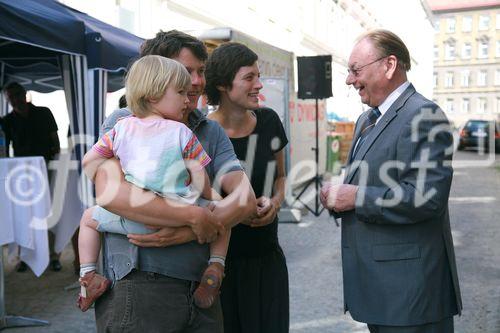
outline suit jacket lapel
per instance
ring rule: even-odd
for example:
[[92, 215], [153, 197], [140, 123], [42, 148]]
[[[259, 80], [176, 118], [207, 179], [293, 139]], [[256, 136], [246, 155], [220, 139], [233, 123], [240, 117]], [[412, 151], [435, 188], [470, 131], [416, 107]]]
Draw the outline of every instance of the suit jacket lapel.
[[368, 110], [363, 113], [359, 118], [356, 124], [355, 131], [353, 138], [352, 145], [351, 145], [347, 159], [348, 162], [351, 161], [352, 156], [355, 146], [356, 142], [358, 141], [359, 137], [361, 134], [361, 129], [362, 125], [364, 122], [370, 111]]
[[[415, 89], [411, 83], [406, 90], [396, 100], [382, 117], [379, 121], [375, 127], [368, 136], [362, 146], [354, 157], [353, 162], [357, 161], [362, 160], [367, 153], [370, 149], [372, 145], [377, 138], [384, 130], [393, 119], [397, 116], [398, 112], [403, 106], [407, 100], [415, 91]], [[351, 171], [350, 167], [346, 174], [346, 177], [344, 183], [350, 183], [354, 177], [357, 171], [358, 167], [355, 166]], [[353, 147], [351, 147], [351, 151], [349, 157], [352, 153]], [[356, 141], [352, 144], [355, 145]]]

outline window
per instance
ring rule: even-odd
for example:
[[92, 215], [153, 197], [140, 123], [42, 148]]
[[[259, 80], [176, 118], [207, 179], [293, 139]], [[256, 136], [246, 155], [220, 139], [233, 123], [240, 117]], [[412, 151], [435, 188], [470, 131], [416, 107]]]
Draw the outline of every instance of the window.
[[449, 88], [452, 87], [453, 87], [453, 72], [448, 72], [446, 73], [445, 82], [445, 87]]
[[454, 110], [453, 103], [453, 99], [447, 99], [445, 105], [445, 111], [448, 113], [452, 113]]
[[434, 23], [434, 28], [436, 33], [438, 33], [440, 30], [440, 22], [438, 18]]
[[479, 20], [479, 30], [487, 30], [489, 29], [489, 25], [490, 17], [489, 15], [480, 15]]
[[497, 97], [496, 102], [496, 113], [500, 113], [500, 97]]
[[469, 113], [470, 111], [470, 102], [469, 98], [463, 98], [462, 101], [462, 113]]
[[500, 85], [500, 69], [496, 69], [495, 73], [495, 77], [494, 81], [495, 85]]
[[462, 58], [465, 59], [470, 59], [471, 57], [471, 43], [467, 43], [467, 42], [463, 44], [462, 51]]
[[485, 86], [487, 81], [487, 71], [485, 70], [481, 70], [478, 72], [477, 85], [480, 86]]
[[470, 72], [469, 70], [463, 70], [461, 73], [461, 86], [463, 87], [467, 87], [469, 86]]
[[445, 44], [445, 59], [448, 60], [454, 60], [455, 58], [455, 45], [449, 44]]
[[477, 100], [477, 112], [480, 113], [485, 113], [487, 108], [486, 98], [482, 97], [479, 97]]
[[436, 45], [434, 45], [434, 60], [438, 60], [439, 56], [439, 47]]
[[478, 53], [477, 58], [479, 58], [483, 59], [488, 57], [488, 42], [484, 41], [480, 41], [478, 45]]
[[470, 16], [464, 16], [462, 19], [462, 32], [468, 32], [472, 31], [472, 17]]
[[433, 74], [433, 88], [436, 88], [438, 85], [438, 75], [435, 71]]
[[496, 57], [500, 57], [500, 40], [497, 40], [496, 43]]
[[449, 33], [451, 33], [455, 32], [455, 18], [453, 17], [446, 19], [447, 26], [447, 30], [445, 30]]
[[499, 30], [500, 28], [500, 13], [497, 13], [496, 16], [496, 29]]

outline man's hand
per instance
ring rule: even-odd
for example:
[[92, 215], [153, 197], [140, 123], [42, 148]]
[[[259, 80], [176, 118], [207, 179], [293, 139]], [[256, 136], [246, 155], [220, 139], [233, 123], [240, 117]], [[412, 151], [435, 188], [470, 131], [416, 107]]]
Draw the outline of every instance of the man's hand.
[[228, 229], [245, 220], [252, 216], [256, 213], [256, 202], [255, 195], [251, 186], [250, 182], [245, 174], [242, 170], [228, 172], [219, 178], [219, 182], [221, 185], [221, 189], [223, 192], [228, 194], [223, 200], [217, 203], [214, 213], [218, 218], [217, 220], [224, 224]]
[[186, 227], [164, 227], [153, 233], [149, 234], [128, 234], [127, 236], [132, 244], [142, 247], [164, 247], [182, 244], [192, 241], [196, 240], [196, 238], [192, 232], [190, 228]]
[[257, 199], [257, 217], [250, 221], [250, 226], [255, 227], [261, 227], [269, 224], [273, 222], [276, 216], [279, 209], [270, 198], [263, 196]]
[[342, 212], [352, 210], [355, 208], [356, 195], [358, 188], [358, 186], [347, 184], [334, 185], [333, 183], [325, 183], [321, 190], [320, 196], [320, 200], [324, 207], [328, 209], [337, 212]]
[[199, 244], [201, 244], [213, 242], [218, 236], [224, 232], [224, 226], [216, 220], [216, 218], [212, 211], [208, 208], [203, 208], [195, 219], [190, 224], [191, 229], [196, 236]]

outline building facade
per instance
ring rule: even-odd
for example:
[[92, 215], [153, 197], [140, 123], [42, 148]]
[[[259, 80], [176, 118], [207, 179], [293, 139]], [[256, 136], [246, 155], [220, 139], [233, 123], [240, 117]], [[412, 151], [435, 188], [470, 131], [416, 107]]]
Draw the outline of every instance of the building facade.
[[429, 4], [433, 13], [435, 28], [433, 90], [433, 98], [447, 114], [457, 127], [461, 126], [469, 119], [497, 119], [500, 115], [500, 1], [446, 1], [430, 0]]
[[[326, 100], [326, 110], [354, 121], [365, 108], [361, 103], [357, 92], [345, 84], [348, 57], [356, 37], [368, 29], [384, 26], [396, 31], [406, 41], [419, 40], [414, 47], [409, 46], [413, 57], [412, 70], [415, 77], [411, 78], [412, 82], [417, 84], [419, 91], [430, 85], [431, 75], [422, 76], [418, 73], [431, 73], [432, 61], [429, 52], [422, 52], [422, 44], [432, 38], [432, 31], [427, 34], [427, 26], [431, 27], [431, 22], [422, 8], [421, 0], [408, 0], [400, 4], [390, 0], [243, 0], [236, 1], [226, 0], [199, 1], [193, 0], [59, 0], [68, 5], [144, 38], [151, 38], [160, 29], [166, 30], [175, 29], [185, 31], [204, 30], [219, 27], [230, 27], [271, 45], [293, 53], [297, 56], [309, 56], [325, 54], [331, 54], [333, 59], [332, 68], [332, 83], [333, 97]], [[387, 26], [387, 22], [394, 22], [395, 16], [412, 27], [419, 26], [419, 28], [402, 31]]]
[[[284, 123], [289, 132], [289, 151], [286, 155], [286, 162], [290, 169], [304, 161], [313, 161], [315, 156], [311, 147], [315, 147], [318, 136], [320, 150], [318, 166], [321, 174], [326, 164], [326, 140], [328, 128], [327, 123], [328, 113], [335, 113], [342, 117], [354, 120], [363, 112], [363, 106], [356, 91], [345, 84], [347, 69], [347, 59], [355, 38], [365, 30], [378, 26], [377, 21], [364, 0], [278, 0], [274, 1], [260, 0], [214, 0], [210, 1], [186, 0], [60, 0], [64, 3], [144, 38], [152, 38], [160, 29], [166, 31], [175, 29], [187, 32], [200, 38], [216, 28], [227, 27], [234, 31], [229, 40], [235, 35], [245, 35], [253, 39], [237, 40], [252, 47], [259, 55], [259, 64], [262, 78], [286, 77], [288, 81], [288, 103], [278, 114], [289, 114]], [[332, 54], [332, 83], [333, 97], [319, 101], [318, 117], [316, 116], [315, 101], [311, 99], [303, 100], [297, 98], [298, 81], [296, 63], [294, 56], [311, 56]], [[293, 54], [286, 64], [286, 75], [277, 75], [276, 70], [283, 67], [277, 59], [270, 59], [271, 48], [278, 48]], [[108, 97], [108, 112], [116, 108], [116, 99]], [[316, 117], [318, 120], [318, 131], [316, 132]], [[277, 57], [282, 53], [274, 52]], [[204, 106], [204, 98], [200, 106]]]
[[[197, 0], [58, 0], [63, 3], [115, 26], [120, 27], [143, 38], [151, 38], [161, 29], [165, 31], [175, 29], [192, 33], [220, 27], [230, 27], [263, 42], [287, 51], [292, 52], [295, 56], [332, 55], [332, 85], [333, 97], [327, 99], [321, 105], [320, 118], [334, 113], [340, 117], [355, 121], [366, 108], [361, 102], [357, 91], [345, 84], [348, 57], [357, 36], [368, 29], [383, 27], [390, 29], [398, 33], [409, 47], [412, 58], [412, 68], [409, 78], [418, 90], [430, 99], [432, 92], [432, 43], [433, 31], [429, 14], [425, 8], [423, 0], [409, 0], [398, 2], [391, 0], [242, 0], [235, 1], [225, 0], [201, 1]], [[62, 146], [66, 146], [64, 129], [66, 129], [68, 121], [62, 95], [55, 92], [56, 97], [34, 93], [35, 102], [44, 105], [51, 105], [51, 109], [57, 111], [56, 119], [61, 129]], [[303, 127], [314, 127], [314, 101], [304, 100], [290, 106], [290, 116], [307, 124], [297, 124]], [[123, 90], [106, 95], [106, 109], [108, 114], [116, 108]], [[320, 126], [320, 147], [324, 147], [327, 127]], [[312, 135], [299, 138], [306, 141], [303, 146], [311, 147], [315, 144]], [[293, 81], [297, 90], [296, 66], [293, 71], [295, 77]]]

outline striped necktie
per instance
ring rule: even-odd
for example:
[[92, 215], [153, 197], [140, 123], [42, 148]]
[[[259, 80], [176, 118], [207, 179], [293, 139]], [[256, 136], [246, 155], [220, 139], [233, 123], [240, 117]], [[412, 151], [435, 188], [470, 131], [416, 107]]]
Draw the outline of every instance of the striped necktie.
[[365, 141], [368, 136], [368, 134], [372, 131], [375, 126], [377, 120], [381, 115], [381, 113], [377, 107], [372, 109], [371, 109], [367, 117], [363, 123], [361, 129], [361, 133], [354, 150], [352, 155], [351, 156], [351, 162], [353, 161], [355, 156]]

